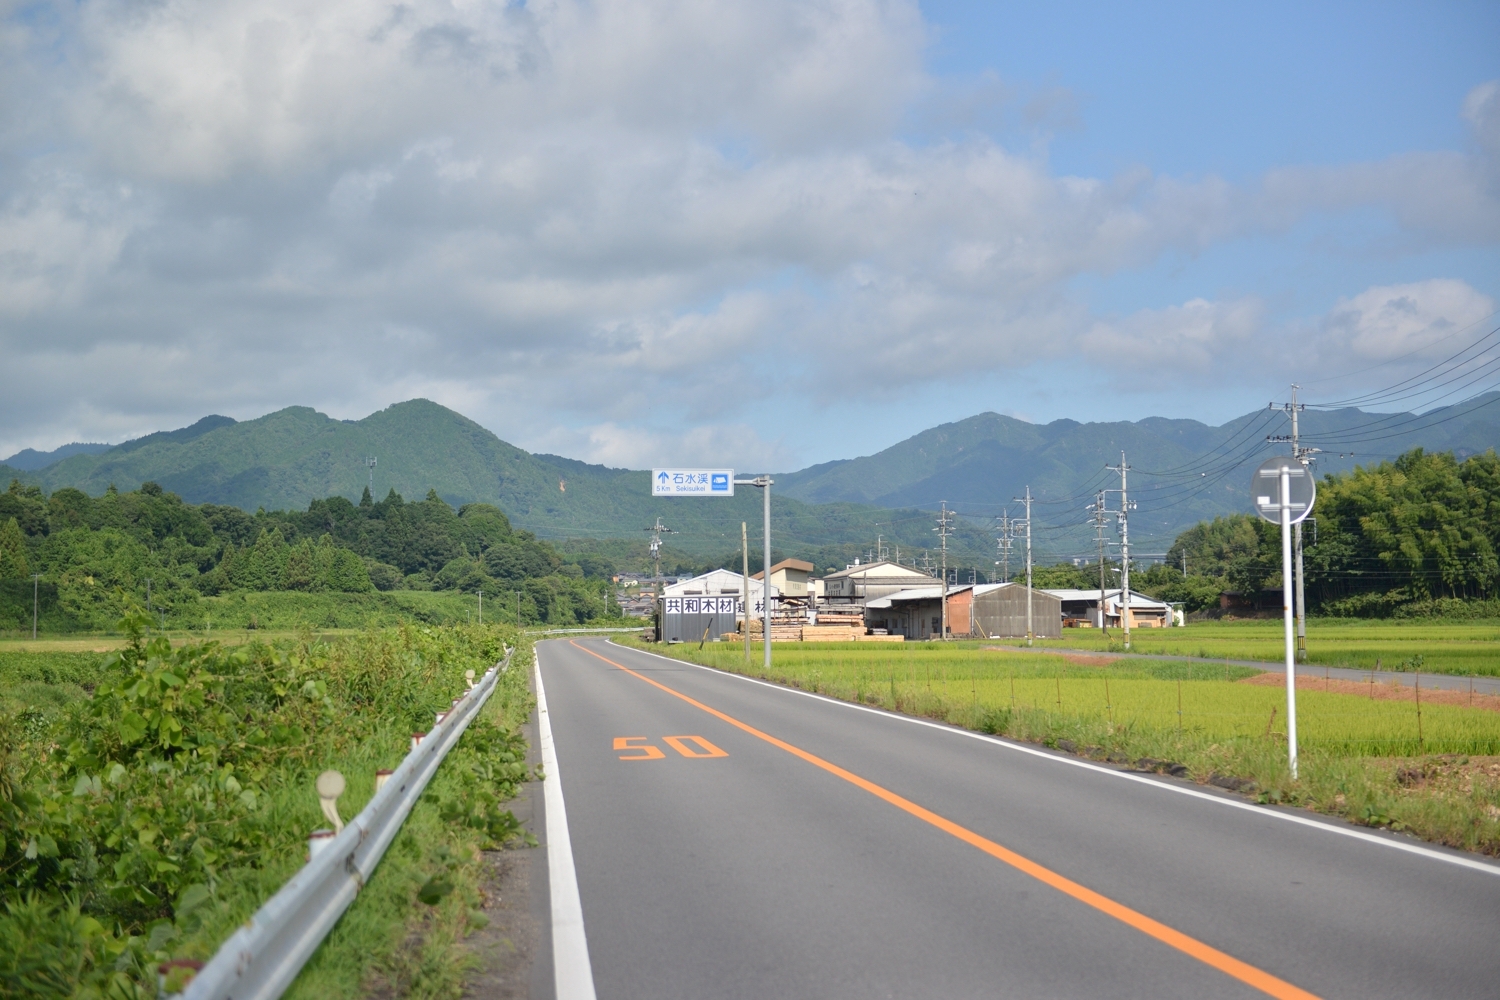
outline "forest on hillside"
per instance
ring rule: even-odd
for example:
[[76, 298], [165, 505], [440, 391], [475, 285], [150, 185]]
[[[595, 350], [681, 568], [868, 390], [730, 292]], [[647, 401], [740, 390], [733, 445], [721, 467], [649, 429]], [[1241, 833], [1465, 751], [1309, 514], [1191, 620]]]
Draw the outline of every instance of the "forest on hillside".
[[312, 502], [306, 511], [247, 511], [215, 504], [193, 505], [149, 482], [128, 493], [111, 488], [97, 499], [70, 487], [51, 493], [14, 481], [0, 497], [0, 629], [29, 626], [34, 586], [58, 624], [89, 628], [110, 627], [131, 602], [167, 613], [185, 602], [242, 591], [346, 593], [399, 590], [451, 590], [513, 600], [519, 590], [523, 618], [548, 623], [575, 623], [607, 613], [609, 563], [587, 553], [568, 558], [527, 532], [514, 530], [504, 512], [488, 504], [468, 504], [456, 510], [432, 492], [422, 501], [408, 503], [393, 491], [376, 503], [367, 491], [358, 505], [340, 496]]
[[[1417, 448], [1389, 461], [1322, 478], [1312, 516], [1304, 527], [1305, 594], [1310, 613], [1370, 617], [1440, 614], [1463, 615], [1486, 609], [1500, 594], [1500, 460], [1493, 450], [1458, 461], [1452, 453], [1429, 453]], [[1190, 612], [1216, 607], [1223, 591], [1251, 597], [1282, 587], [1280, 528], [1248, 513], [1203, 521], [1177, 536], [1165, 563], [1132, 573], [1132, 588], [1162, 600], [1183, 602]], [[1039, 586], [1098, 587], [1099, 571], [1096, 565], [1046, 567], [1033, 574]], [[1107, 579], [1115, 586], [1114, 566], [1106, 565]]]

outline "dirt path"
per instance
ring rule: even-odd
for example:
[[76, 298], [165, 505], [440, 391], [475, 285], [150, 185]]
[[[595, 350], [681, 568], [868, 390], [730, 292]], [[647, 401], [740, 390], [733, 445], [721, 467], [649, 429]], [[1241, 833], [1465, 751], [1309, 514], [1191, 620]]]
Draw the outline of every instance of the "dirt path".
[[[1323, 676], [1317, 667], [1304, 667], [1297, 679], [1297, 690], [1302, 691], [1320, 691], [1365, 697], [1374, 700], [1396, 700], [1415, 703], [1418, 689], [1408, 684], [1401, 684], [1394, 678], [1398, 675], [1374, 675], [1375, 681], [1358, 682]], [[1500, 696], [1460, 690], [1428, 688], [1424, 686], [1419, 693], [1423, 703], [1453, 705], [1500, 712]], [[1263, 686], [1285, 687], [1285, 677], [1282, 673], [1267, 672], [1244, 679], [1238, 683]]]

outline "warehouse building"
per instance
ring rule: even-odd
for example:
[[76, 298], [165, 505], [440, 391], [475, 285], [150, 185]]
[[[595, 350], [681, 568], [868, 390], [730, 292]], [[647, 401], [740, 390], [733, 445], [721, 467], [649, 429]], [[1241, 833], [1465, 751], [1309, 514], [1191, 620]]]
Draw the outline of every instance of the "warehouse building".
[[[1018, 637], [1027, 635], [1027, 587], [1017, 583], [960, 585], [947, 591], [949, 637]], [[940, 586], [925, 586], [898, 591], [865, 602], [865, 620], [868, 627], [912, 640], [938, 638], [942, 627], [942, 594]], [[1047, 592], [1034, 589], [1030, 591], [1032, 635], [1045, 638], [1060, 638], [1062, 626], [1062, 601]]]
[[[709, 639], [737, 631], [745, 613], [742, 595], [746, 580], [741, 574], [726, 569], [717, 569], [705, 574], [678, 582], [665, 588], [657, 604], [656, 641], [700, 641], [706, 634]], [[762, 595], [764, 586], [760, 580], [752, 579], [748, 581], [752, 617], [762, 614]], [[770, 592], [774, 612], [779, 593], [773, 583]]]
[[[1062, 605], [1062, 617], [1066, 627], [1101, 627], [1099, 590], [1067, 589], [1051, 589], [1044, 592], [1059, 599]], [[1176, 623], [1174, 611], [1168, 604], [1131, 590], [1129, 612], [1132, 629], [1169, 627]], [[1104, 602], [1103, 627], [1123, 628], [1122, 616], [1124, 611], [1120, 588], [1104, 590]]]
[[937, 584], [932, 576], [917, 569], [886, 560], [865, 563], [856, 562], [842, 570], [827, 574], [823, 579], [823, 600], [829, 604], [858, 605], [910, 588]]

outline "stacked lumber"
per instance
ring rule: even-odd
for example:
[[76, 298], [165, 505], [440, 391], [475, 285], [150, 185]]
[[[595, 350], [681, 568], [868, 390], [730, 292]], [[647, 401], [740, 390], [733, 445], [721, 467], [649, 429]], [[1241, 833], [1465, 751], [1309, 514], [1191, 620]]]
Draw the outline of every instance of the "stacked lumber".
[[[783, 620], [773, 617], [771, 625], [770, 637], [772, 642], [801, 641], [801, 634], [803, 626], [800, 620]], [[752, 619], [749, 624], [749, 630], [751, 638], [758, 641], [763, 633], [762, 622], [758, 619]]]
[[879, 642], [905, 642], [905, 637], [898, 634], [893, 635], [888, 634], [884, 635], [856, 635], [858, 641], [868, 642], [872, 641]]
[[817, 614], [817, 623], [820, 627], [825, 625], [838, 626], [857, 627], [862, 631], [864, 627], [864, 620], [862, 611], [858, 609], [833, 611], [820, 609]]
[[853, 641], [862, 635], [864, 629], [862, 625], [858, 628], [848, 625], [842, 625], [824, 624], [820, 616], [819, 624], [803, 626], [801, 630], [801, 640], [807, 642]]

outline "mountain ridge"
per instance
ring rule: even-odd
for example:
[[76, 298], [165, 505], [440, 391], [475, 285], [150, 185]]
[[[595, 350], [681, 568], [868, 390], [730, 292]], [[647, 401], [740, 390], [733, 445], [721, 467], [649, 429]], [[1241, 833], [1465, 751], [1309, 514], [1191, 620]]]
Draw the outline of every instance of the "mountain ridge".
[[[412, 500], [433, 491], [454, 505], [482, 501], [502, 506], [517, 527], [546, 538], [640, 538], [659, 514], [675, 530], [674, 547], [700, 553], [736, 551], [741, 520], [755, 532], [760, 520], [758, 493], [746, 489], [729, 499], [652, 499], [646, 471], [607, 467], [557, 455], [527, 453], [456, 411], [420, 398], [397, 403], [355, 421], [336, 420], [310, 407], [293, 406], [244, 422], [214, 414], [179, 430], [156, 432], [96, 454], [73, 453], [39, 470], [0, 466], [0, 476], [20, 478], [52, 490], [68, 485], [98, 496], [110, 485], [129, 490], [149, 479], [195, 503], [214, 502], [250, 509], [305, 508], [310, 501], [338, 494], [356, 500], [372, 478], [364, 458], [374, 455], [376, 497], [391, 489]], [[1065, 418], [1039, 425], [990, 411], [930, 428], [872, 454], [775, 474], [773, 541], [813, 548], [841, 546], [860, 553], [880, 536], [909, 550], [934, 546], [930, 512], [944, 502], [967, 518], [953, 544], [969, 565], [993, 562], [993, 540], [986, 526], [1029, 487], [1036, 502], [1034, 541], [1041, 560], [1090, 550], [1084, 510], [1099, 488], [1118, 488], [1118, 480], [1104, 469], [1125, 453], [1134, 470], [1131, 496], [1141, 502], [1130, 529], [1141, 551], [1163, 551], [1177, 532], [1199, 520], [1248, 508], [1241, 468], [1271, 449], [1265, 436], [1286, 430], [1280, 411], [1256, 411], [1215, 426], [1184, 418], [1149, 417], [1135, 422], [1083, 423]], [[1303, 413], [1303, 434], [1309, 444], [1359, 441], [1361, 433], [1392, 454], [1416, 445], [1468, 454], [1500, 443], [1500, 392], [1422, 415], [1372, 414], [1352, 409]], [[1339, 471], [1376, 455], [1331, 450], [1320, 457], [1319, 472]]]

